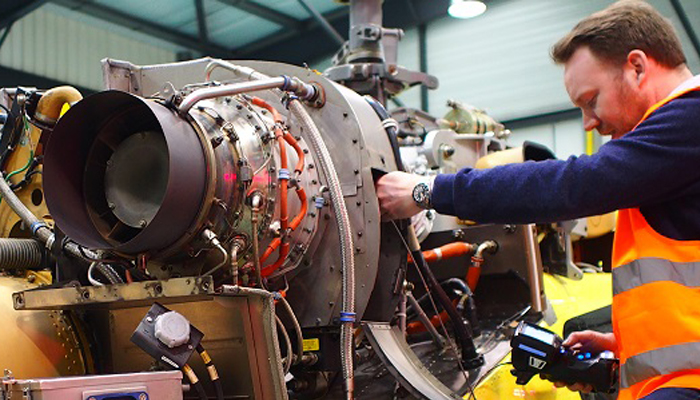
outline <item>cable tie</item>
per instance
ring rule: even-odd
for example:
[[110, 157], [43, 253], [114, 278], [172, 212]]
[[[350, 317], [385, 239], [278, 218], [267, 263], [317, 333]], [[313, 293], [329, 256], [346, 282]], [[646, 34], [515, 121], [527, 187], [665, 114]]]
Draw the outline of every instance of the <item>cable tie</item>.
[[291, 176], [290, 172], [288, 169], [284, 168], [280, 168], [278, 172], [278, 179], [281, 180], [290, 180]]
[[314, 201], [315, 203], [315, 207], [318, 209], [320, 209], [324, 207], [325, 205], [325, 199], [321, 196], [317, 196]]
[[30, 229], [32, 233], [32, 235], [36, 235], [36, 232], [41, 228], [48, 228], [46, 224], [42, 221], [35, 221], [30, 225]]
[[342, 322], [355, 322], [356, 320], [356, 313], [350, 312], [342, 312], [341, 311], [339, 320]]

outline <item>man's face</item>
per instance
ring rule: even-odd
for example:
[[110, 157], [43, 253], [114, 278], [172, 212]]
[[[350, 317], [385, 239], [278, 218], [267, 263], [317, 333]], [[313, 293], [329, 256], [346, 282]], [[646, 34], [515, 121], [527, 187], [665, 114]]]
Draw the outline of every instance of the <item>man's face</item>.
[[643, 96], [633, 70], [629, 69], [626, 65], [616, 66], [601, 60], [592, 53], [588, 47], [581, 47], [575, 51], [573, 55], [565, 65], [564, 84], [573, 103], [583, 111], [584, 130], [591, 130], [596, 129], [601, 135], [610, 136], [615, 140], [634, 128], [641, 119], [649, 106]]

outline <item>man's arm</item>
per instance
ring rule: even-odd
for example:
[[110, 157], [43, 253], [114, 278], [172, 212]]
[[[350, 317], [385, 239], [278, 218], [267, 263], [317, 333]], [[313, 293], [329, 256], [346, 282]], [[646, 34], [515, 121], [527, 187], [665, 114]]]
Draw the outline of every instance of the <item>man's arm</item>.
[[[621, 138], [607, 143], [593, 156], [570, 157], [567, 161], [553, 160], [507, 165], [485, 170], [464, 169], [456, 174], [439, 175], [435, 180], [432, 198], [433, 207], [440, 213], [453, 215], [483, 223], [521, 223], [557, 221], [605, 213], [618, 209], [656, 204], [668, 199], [691, 183], [700, 180], [700, 168], [696, 168], [700, 160], [700, 94], [692, 93], [669, 103], [658, 110], [634, 131]], [[403, 175], [392, 173], [381, 179], [377, 186], [383, 213], [395, 216], [395, 206], [403, 205], [402, 211], [408, 210], [413, 181]]]

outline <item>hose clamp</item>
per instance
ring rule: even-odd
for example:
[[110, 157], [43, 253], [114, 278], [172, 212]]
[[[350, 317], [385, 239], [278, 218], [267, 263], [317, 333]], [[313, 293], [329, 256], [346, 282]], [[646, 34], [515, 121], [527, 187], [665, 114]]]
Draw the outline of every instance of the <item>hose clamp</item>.
[[281, 180], [289, 180], [291, 179], [291, 175], [288, 169], [284, 168], [280, 168], [278, 172], [278, 179]]
[[32, 233], [35, 237], [38, 230], [38, 229], [42, 228], [46, 228], [48, 229], [47, 225], [42, 221], [35, 221], [30, 225], [30, 229]]
[[339, 317], [340, 322], [347, 322], [354, 323], [356, 320], [356, 313], [352, 312], [341, 312], [340, 315], [340, 319]]
[[314, 204], [317, 209], [320, 209], [324, 207], [325, 205], [325, 198], [324, 198], [321, 196], [316, 196], [314, 200]]

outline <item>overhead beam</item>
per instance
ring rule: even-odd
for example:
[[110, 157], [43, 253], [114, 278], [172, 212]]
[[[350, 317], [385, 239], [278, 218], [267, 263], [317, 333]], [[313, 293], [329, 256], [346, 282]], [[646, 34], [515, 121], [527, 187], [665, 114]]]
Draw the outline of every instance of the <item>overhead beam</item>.
[[700, 57], [700, 41], [680, 1], [681, 0], [670, 0], [671, 3], [674, 9], [680, 20], [683, 27], [686, 32], [697, 55]]
[[344, 42], [343, 38], [324, 17], [323, 15], [310, 4], [309, 4], [307, 0], [297, 0], [302, 6], [316, 21], [326, 32], [332, 40], [333, 40], [339, 45], [337, 46], [342, 46]]
[[[301, 23], [304, 28], [301, 32], [289, 31], [284, 31], [276, 33], [250, 44], [243, 46], [235, 51], [248, 58], [293, 62], [285, 55], [275, 56], [274, 54], [287, 45], [295, 46], [297, 48], [287, 49], [287, 51], [302, 53], [309, 48], [313, 47], [315, 52], [318, 51], [324, 54], [336, 50], [338, 46], [333, 42], [319, 38], [319, 34], [325, 36], [319, 23], [313, 18], [309, 18]], [[324, 19], [330, 23], [337, 32], [347, 32], [349, 23], [349, 7], [341, 7], [331, 12], [323, 14]], [[308, 46], [308, 43], [314, 43], [315, 46]], [[299, 46], [304, 46], [304, 48], [299, 48]], [[303, 41], [307, 41], [305, 45]]]
[[223, 58], [230, 58], [235, 56], [235, 52], [210, 42], [203, 41], [198, 38], [192, 37], [167, 27], [158, 25], [150, 21], [133, 16], [112, 8], [89, 2], [78, 0], [50, 0], [54, 3], [78, 12], [119, 25], [126, 27], [163, 40], [169, 42], [200, 52], [206, 55]]
[[268, 20], [284, 27], [296, 30], [301, 29], [301, 21], [298, 20], [288, 15], [249, 0], [219, 0], [219, 2], [229, 5], [253, 15]]
[[2, 48], [2, 46], [7, 38], [10, 32], [12, 27], [14, 24], [14, 22], [11, 22], [10, 24], [6, 26], [0, 38], [0, 48]]
[[196, 13], [198, 25], [199, 37], [201, 41], [205, 42], [209, 42], [208, 35], [208, 30], [206, 20], [206, 16], [204, 8], [203, 0], [194, 0], [195, 2]]
[[38, 8], [47, 2], [49, 0], [32, 0], [6, 1], [8, 0], [1, 2], [3, 3], [0, 7], [0, 29], [8, 27], [10, 25], [15, 21], [25, 16]]

